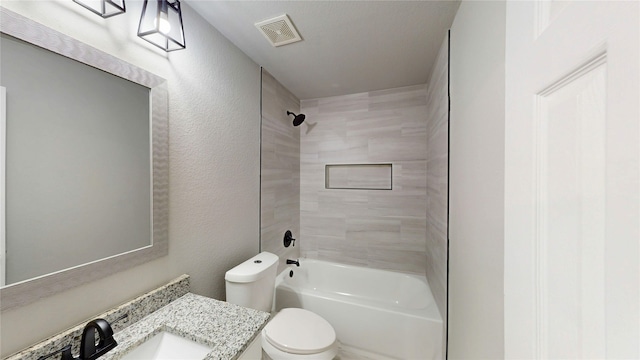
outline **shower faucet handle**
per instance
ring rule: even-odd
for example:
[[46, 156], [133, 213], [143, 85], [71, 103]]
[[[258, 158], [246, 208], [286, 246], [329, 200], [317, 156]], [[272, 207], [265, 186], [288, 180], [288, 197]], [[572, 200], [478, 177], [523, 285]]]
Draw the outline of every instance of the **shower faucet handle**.
[[293, 246], [295, 246], [295, 240], [297, 239], [292, 238], [292, 232], [289, 230], [287, 230], [284, 235], [284, 240], [283, 238], [284, 246], [287, 247], [289, 247], [293, 242]]

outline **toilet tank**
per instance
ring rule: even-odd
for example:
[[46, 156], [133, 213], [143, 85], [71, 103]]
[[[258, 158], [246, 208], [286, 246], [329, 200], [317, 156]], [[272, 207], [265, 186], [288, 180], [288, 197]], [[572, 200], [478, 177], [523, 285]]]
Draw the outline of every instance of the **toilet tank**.
[[277, 274], [278, 256], [268, 252], [263, 252], [228, 270], [225, 275], [226, 291], [226, 301], [232, 303], [242, 306], [268, 312], [272, 309], [275, 280]]

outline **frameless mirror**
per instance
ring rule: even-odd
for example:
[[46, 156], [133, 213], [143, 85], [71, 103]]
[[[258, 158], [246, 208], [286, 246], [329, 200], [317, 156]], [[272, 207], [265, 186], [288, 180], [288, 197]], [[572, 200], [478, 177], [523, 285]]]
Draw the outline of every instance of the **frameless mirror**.
[[0, 291], [2, 309], [8, 309], [167, 254], [168, 145], [166, 81], [154, 75], [3, 8], [0, 14], [0, 26], [2, 106], [0, 113], [6, 125], [0, 133], [5, 135], [3, 147], [3, 210], [1, 238], [0, 279], [5, 286]]

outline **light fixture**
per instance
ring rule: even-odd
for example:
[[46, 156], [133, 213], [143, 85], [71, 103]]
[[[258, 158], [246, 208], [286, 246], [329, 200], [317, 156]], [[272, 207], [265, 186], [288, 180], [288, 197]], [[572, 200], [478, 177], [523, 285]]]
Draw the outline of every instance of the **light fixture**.
[[126, 10], [125, 4], [125, 0], [72, 0], [76, 3], [98, 15], [104, 18], [106, 18], [120, 14], [124, 13]]
[[181, 10], [179, 0], [145, 0], [144, 2], [138, 30], [138, 36], [156, 46], [168, 52], [185, 48], [185, 44], [183, 24]]

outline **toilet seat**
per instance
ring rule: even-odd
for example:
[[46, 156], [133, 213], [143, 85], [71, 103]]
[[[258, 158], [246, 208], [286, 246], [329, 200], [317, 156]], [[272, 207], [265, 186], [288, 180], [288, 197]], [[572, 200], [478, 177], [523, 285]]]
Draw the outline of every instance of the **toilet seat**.
[[263, 337], [269, 345], [278, 350], [287, 354], [302, 355], [311, 355], [320, 354], [324, 352], [335, 353], [337, 347], [335, 330], [326, 320], [314, 313], [307, 310], [296, 308], [287, 308], [282, 310], [263, 328]]

